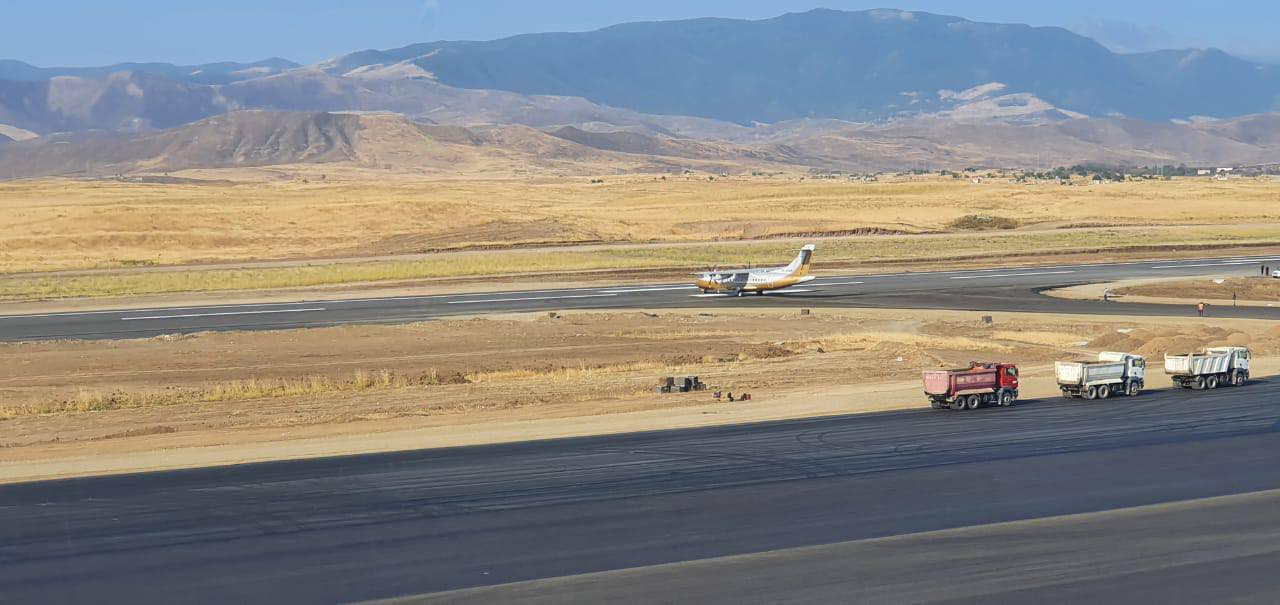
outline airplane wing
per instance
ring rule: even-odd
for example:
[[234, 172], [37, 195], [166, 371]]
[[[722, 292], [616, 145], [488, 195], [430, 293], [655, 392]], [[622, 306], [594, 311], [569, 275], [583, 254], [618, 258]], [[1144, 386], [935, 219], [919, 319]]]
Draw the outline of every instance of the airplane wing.
[[765, 270], [760, 268], [754, 269], [729, 269], [719, 270], [703, 271], [695, 273], [694, 275], [725, 275], [723, 276], [742, 274], [744, 275]]

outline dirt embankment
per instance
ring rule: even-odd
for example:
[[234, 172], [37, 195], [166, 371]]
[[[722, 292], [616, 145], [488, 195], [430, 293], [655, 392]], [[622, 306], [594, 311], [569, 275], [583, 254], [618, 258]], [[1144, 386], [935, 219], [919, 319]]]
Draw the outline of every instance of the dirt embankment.
[[[1051, 361], [1090, 355], [1099, 350], [1127, 350], [1154, 356], [1217, 344], [1250, 344], [1262, 357], [1280, 352], [1280, 329], [1259, 321], [1207, 320], [1193, 324], [1152, 319], [999, 315], [993, 325], [982, 324], [977, 313], [905, 311], [818, 311], [806, 317], [793, 310], [739, 312], [579, 313], [436, 322], [403, 326], [347, 327], [269, 333], [222, 333], [132, 341], [0, 344], [0, 453], [0, 481], [30, 478], [592, 434], [921, 406], [917, 373], [922, 369], [963, 365], [974, 360], [1013, 360], [1023, 365], [1028, 397], [1053, 395]], [[715, 403], [708, 393], [660, 396], [653, 391], [659, 376], [693, 374], [726, 391], [753, 393], [752, 403]]]
[[1118, 288], [1115, 292], [1122, 296], [1137, 296], [1178, 300], [1186, 302], [1199, 300], [1228, 301], [1234, 300], [1254, 304], [1280, 303], [1280, 279], [1265, 278], [1261, 276], [1254, 278], [1202, 279], [1155, 282]]
[[1280, 305], [1280, 279], [1258, 277], [1203, 277], [1172, 279], [1137, 279], [1106, 283], [1080, 285], [1044, 292], [1049, 296], [1073, 299], [1100, 300], [1106, 293], [1114, 302], [1178, 305], [1186, 306], [1190, 309], [1202, 302], [1209, 306], [1211, 314], [1213, 306], [1247, 306], [1270, 307]]

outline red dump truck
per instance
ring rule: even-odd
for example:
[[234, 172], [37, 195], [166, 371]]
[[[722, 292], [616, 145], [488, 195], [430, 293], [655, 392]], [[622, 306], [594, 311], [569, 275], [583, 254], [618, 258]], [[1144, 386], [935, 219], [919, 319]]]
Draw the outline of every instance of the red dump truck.
[[1019, 380], [1017, 365], [1004, 363], [973, 363], [969, 368], [949, 370], [927, 370], [923, 372], [924, 391], [934, 409], [948, 407], [953, 410], [976, 409], [984, 405], [1012, 406], [1018, 397]]

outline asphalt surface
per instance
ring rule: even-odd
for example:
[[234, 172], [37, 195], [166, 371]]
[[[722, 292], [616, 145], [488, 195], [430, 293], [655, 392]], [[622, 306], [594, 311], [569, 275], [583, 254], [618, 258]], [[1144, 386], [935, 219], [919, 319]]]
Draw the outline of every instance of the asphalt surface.
[[1205, 392], [1163, 391], [1099, 402], [1051, 400], [969, 412], [922, 410], [614, 436], [286, 462], [0, 486], [0, 603], [324, 603], [403, 597], [441, 602], [886, 602], [1045, 602], [1136, 603], [1275, 602], [1280, 586], [1280, 508], [1280, 414], [1280, 382], [1258, 380], [1246, 386]]
[[[1261, 264], [1280, 265], [1279, 257], [1232, 257], [1125, 263], [1069, 265], [962, 271], [943, 270], [902, 274], [825, 276], [811, 283], [759, 297], [705, 296], [687, 283], [446, 295], [298, 302], [283, 304], [224, 305], [114, 311], [0, 316], [0, 342], [59, 338], [120, 339], [205, 331], [286, 329], [350, 324], [403, 323], [453, 316], [492, 313], [594, 309], [705, 307], [798, 306], [953, 309], [1016, 312], [1093, 313], [1148, 315], [1192, 314], [1192, 309], [1159, 305], [1122, 304], [1054, 299], [1038, 294], [1043, 289], [1134, 278], [1239, 275], [1257, 275]], [[1280, 318], [1280, 308], [1214, 308], [1210, 312], [1216, 317]]]

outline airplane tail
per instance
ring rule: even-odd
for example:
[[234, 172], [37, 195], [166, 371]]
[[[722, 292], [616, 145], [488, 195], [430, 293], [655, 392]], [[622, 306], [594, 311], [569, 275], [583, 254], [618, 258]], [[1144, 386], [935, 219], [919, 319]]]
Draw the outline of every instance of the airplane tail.
[[803, 246], [796, 258], [786, 267], [787, 273], [793, 276], [804, 276], [808, 274], [813, 254], [816, 249], [816, 245], [811, 244]]

